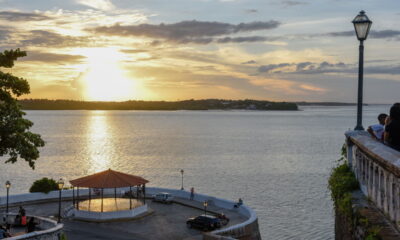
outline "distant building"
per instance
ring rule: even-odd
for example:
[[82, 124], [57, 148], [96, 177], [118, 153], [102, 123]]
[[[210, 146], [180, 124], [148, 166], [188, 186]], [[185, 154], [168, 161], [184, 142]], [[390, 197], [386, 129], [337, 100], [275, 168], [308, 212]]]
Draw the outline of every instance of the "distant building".
[[246, 109], [249, 110], [257, 110], [257, 108], [255, 104], [251, 104], [247, 106]]

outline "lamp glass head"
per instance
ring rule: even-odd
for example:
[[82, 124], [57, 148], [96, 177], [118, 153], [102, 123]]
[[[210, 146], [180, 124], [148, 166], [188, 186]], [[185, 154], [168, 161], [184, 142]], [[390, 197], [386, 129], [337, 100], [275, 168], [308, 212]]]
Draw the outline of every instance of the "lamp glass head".
[[64, 183], [63, 179], [61, 177], [58, 182], [58, 187], [60, 190], [63, 189]]
[[364, 11], [361, 11], [354, 19], [352, 22], [354, 25], [355, 30], [358, 40], [362, 41], [367, 39], [372, 22], [367, 16]]
[[11, 187], [11, 185], [10, 181], [6, 181], [5, 185], [7, 189]]

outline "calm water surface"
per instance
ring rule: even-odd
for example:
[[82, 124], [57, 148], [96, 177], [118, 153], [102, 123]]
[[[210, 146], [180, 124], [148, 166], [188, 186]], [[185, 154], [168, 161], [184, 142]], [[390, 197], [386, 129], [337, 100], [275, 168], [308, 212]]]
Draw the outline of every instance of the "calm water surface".
[[[181, 178], [179, 170], [184, 169], [185, 188], [195, 187], [195, 191], [229, 199], [236, 200], [240, 197], [257, 212], [261, 233], [264, 239], [334, 239], [334, 221], [332, 205], [327, 187], [327, 179], [335, 160], [339, 158], [340, 148], [344, 141], [344, 132], [355, 125], [355, 107], [304, 107], [302, 111], [291, 112], [279, 111], [266, 112], [250, 111], [151, 111], [28, 111], [27, 117], [35, 123], [33, 131], [41, 134], [47, 143], [41, 151], [41, 157], [36, 164], [36, 170], [32, 170], [21, 161], [15, 165], [0, 163], [0, 182], [12, 181], [11, 193], [22, 193], [27, 191], [34, 180], [45, 177], [72, 179], [110, 168], [129, 173], [142, 176], [150, 181], [150, 185], [171, 188], [180, 188]], [[364, 127], [374, 123], [379, 112], [388, 112], [390, 106], [369, 106], [364, 109]], [[6, 192], [2, 183], [0, 190]]]

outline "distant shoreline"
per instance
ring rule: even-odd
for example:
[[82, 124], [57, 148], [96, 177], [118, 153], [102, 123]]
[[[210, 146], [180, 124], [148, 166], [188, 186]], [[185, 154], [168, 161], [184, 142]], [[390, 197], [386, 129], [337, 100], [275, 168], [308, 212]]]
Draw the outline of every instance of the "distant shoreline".
[[197, 110], [247, 110], [270, 111], [276, 110], [295, 111], [299, 110], [297, 104], [293, 102], [278, 102], [255, 100], [232, 100], [214, 99], [194, 100], [172, 101], [135, 101], [113, 102], [87, 101], [65, 100], [32, 99], [31, 99], [25, 99], [21, 100], [18, 100], [23, 110], [131, 110], [160, 111]]
[[[356, 106], [356, 103], [332, 102], [278, 102], [258, 100], [234, 100], [214, 99], [194, 100], [172, 101], [147, 101], [133, 100], [121, 102], [84, 101], [70, 100], [59, 100], [37, 99], [21, 99], [19, 102], [23, 110], [132, 110], [155, 111], [168, 111], [191, 110], [239, 110], [272, 111], [276, 110], [291, 111], [295, 111], [299, 110], [299, 106], [352, 106]], [[364, 106], [373, 105], [391, 105], [389, 104], [363, 104]]]
[[[353, 103], [335, 102], [296, 102], [297, 105], [302, 106], [356, 106], [357, 104], [358, 103]], [[364, 105], [366, 105], [365, 103]]]
[[[353, 103], [335, 102], [294, 102], [299, 106], [357, 106], [357, 103]], [[389, 103], [364, 103], [363, 106], [380, 105], [392, 105]]]

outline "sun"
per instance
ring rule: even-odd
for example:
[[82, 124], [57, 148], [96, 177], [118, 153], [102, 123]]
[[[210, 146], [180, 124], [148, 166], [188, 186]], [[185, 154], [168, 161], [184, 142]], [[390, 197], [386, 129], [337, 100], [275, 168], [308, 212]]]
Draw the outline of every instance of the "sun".
[[124, 59], [124, 55], [116, 49], [110, 48], [92, 48], [83, 50], [81, 53], [87, 57], [87, 69], [85, 73], [82, 77], [85, 99], [92, 101], [120, 101], [134, 99], [137, 93], [137, 83], [134, 79], [130, 79], [126, 76], [125, 72], [121, 67], [121, 63]]

